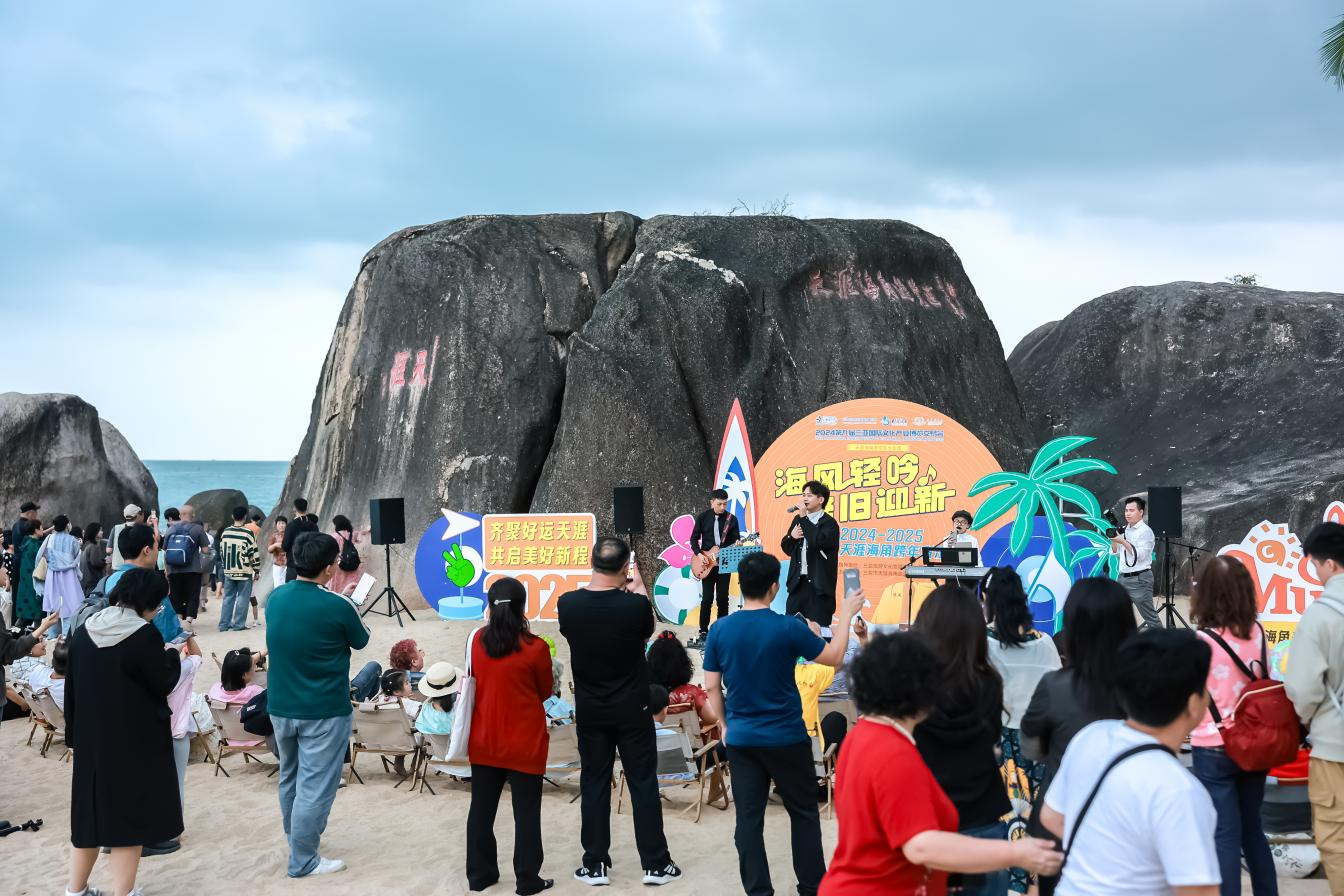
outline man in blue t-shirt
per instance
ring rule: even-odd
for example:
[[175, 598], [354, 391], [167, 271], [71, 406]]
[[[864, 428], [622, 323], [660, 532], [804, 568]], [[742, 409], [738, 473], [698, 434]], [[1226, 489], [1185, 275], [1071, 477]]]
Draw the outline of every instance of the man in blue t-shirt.
[[[110, 605], [110, 595], [125, 571], [134, 568], [156, 570], [159, 551], [157, 535], [151, 527], [143, 523], [128, 523], [121, 527], [117, 537], [117, 547], [125, 561], [100, 582], [85, 600], [75, 618], [74, 628], [82, 626], [89, 616]], [[184, 632], [170, 601], [165, 596], [152, 623], [159, 630], [166, 644], [170, 644], [183, 637]]]
[[[772, 779], [790, 816], [793, 863], [801, 896], [815, 894], [825, 873], [812, 746], [803, 720], [800, 694], [795, 683], [794, 667], [799, 657], [836, 668], [842, 664], [848, 642], [841, 638], [828, 643], [811, 631], [804, 620], [775, 613], [770, 606], [779, 589], [780, 562], [770, 554], [758, 553], [747, 556], [737, 569], [744, 601], [743, 609], [717, 622], [710, 630], [703, 659], [709, 703], [723, 723], [723, 734], [732, 770], [740, 876], [747, 894], [773, 893], [763, 837], [763, 821]], [[834, 631], [845, 632], [863, 605], [862, 590], [848, 593], [841, 604]], [[729, 689], [725, 706], [724, 685]]]

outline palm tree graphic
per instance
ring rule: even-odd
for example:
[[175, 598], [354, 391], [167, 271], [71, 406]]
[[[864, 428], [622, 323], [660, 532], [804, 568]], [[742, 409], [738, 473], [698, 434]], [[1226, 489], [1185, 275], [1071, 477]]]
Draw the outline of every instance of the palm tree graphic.
[[[1076, 458], [1065, 461], [1064, 456], [1093, 441], [1093, 437], [1067, 436], [1051, 440], [1038, 451], [1027, 473], [1001, 472], [981, 477], [967, 494], [973, 496], [995, 488], [1002, 488], [983, 503], [975, 516], [975, 529], [982, 529], [1015, 506], [1016, 515], [1010, 535], [1010, 551], [1017, 556], [1027, 547], [1033, 532], [1036, 513], [1039, 507], [1047, 522], [1054, 556], [1070, 573], [1076, 564], [1093, 561], [1087, 574], [1118, 578], [1118, 559], [1104, 533], [1111, 524], [1102, 518], [1099, 502], [1090, 491], [1065, 479], [1100, 470], [1114, 475], [1117, 471], [1107, 462], [1094, 458]], [[1088, 543], [1071, 551], [1060, 502], [1066, 502], [1079, 508], [1083, 519], [1096, 530], [1074, 529]]]

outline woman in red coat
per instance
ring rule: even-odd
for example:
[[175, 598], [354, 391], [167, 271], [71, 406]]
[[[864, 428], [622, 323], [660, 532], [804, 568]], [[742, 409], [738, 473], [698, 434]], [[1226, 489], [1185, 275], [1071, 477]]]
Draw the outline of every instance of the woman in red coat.
[[470, 674], [475, 677], [475, 699], [469, 741], [471, 769], [471, 800], [466, 829], [467, 875], [471, 891], [484, 890], [500, 879], [493, 826], [504, 784], [510, 785], [515, 826], [514, 866], [517, 893], [526, 896], [552, 888], [553, 880], [540, 878], [543, 855], [541, 828], [541, 792], [548, 748], [547, 717], [542, 703], [552, 694], [552, 668], [548, 644], [530, 633], [526, 618], [526, 589], [517, 579], [503, 577], [488, 588], [487, 626], [475, 632], [469, 645]]

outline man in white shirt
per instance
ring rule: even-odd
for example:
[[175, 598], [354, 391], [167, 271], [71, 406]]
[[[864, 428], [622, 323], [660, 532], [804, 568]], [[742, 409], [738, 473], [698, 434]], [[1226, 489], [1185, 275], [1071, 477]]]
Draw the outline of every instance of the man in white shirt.
[[953, 531], [949, 537], [948, 544], [953, 547], [968, 547], [979, 548], [978, 539], [969, 531], [973, 523], [973, 517], [968, 511], [958, 510], [952, 514]]
[[63, 636], [57, 639], [52, 655], [52, 663], [49, 668], [45, 663], [38, 666], [29, 673], [27, 681], [30, 688], [35, 693], [43, 689], [47, 689], [58, 708], [64, 711], [64, 693], [68, 656], [65, 638]]
[[1144, 520], [1147, 502], [1141, 497], [1135, 496], [1126, 499], [1124, 509], [1126, 526], [1122, 534], [1112, 540], [1112, 551], [1118, 554], [1121, 583], [1135, 605], [1142, 619], [1141, 629], [1161, 628], [1161, 622], [1153, 603], [1154, 586], [1152, 563], [1155, 541], [1154, 533]]
[[[1206, 789], [1176, 758], [1182, 742], [1203, 719], [1208, 703], [1206, 688], [1212, 650], [1188, 630], [1158, 630], [1133, 636], [1118, 650], [1116, 666], [1118, 699], [1128, 718], [1093, 722], [1073, 738], [1044, 799], [1040, 821], [1065, 844], [1066, 854], [1057, 896], [1148, 896], [1171, 893], [1181, 896], [1218, 896], [1221, 874], [1213, 840], [1218, 817]], [[1142, 751], [1115, 760], [1137, 747]]]

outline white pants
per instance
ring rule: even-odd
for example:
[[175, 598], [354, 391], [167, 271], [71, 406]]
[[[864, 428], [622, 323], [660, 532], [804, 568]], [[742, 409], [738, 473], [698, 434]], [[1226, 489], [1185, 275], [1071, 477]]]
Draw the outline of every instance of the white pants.
[[272, 570], [273, 582], [273, 588], [278, 588], [285, 584], [287, 566], [273, 566]]

